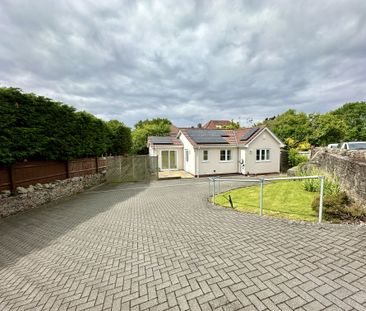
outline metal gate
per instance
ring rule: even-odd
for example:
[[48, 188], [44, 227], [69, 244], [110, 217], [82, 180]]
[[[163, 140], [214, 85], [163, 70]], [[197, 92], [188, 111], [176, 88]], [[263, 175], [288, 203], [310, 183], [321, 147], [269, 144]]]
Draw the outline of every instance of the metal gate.
[[133, 156], [116, 156], [107, 158], [107, 171], [106, 176], [107, 182], [122, 182], [143, 181], [158, 180], [158, 156], [140, 155], [135, 155]]

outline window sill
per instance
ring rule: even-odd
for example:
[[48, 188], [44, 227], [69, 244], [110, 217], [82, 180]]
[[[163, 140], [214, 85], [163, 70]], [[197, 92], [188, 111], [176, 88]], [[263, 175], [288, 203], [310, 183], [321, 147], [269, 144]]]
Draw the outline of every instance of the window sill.
[[271, 162], [273, 161], [269, 160], [256, 160], [256, 163]]
[[218, 162], [223, 163], [229, 163], [234, 161], [232, 160], [221, 160]]

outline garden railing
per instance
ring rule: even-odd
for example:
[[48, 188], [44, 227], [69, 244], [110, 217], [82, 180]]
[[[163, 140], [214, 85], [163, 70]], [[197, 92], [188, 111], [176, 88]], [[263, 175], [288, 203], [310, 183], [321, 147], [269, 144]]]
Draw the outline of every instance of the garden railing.
[[259, 208], [259, 215], [263, 217], [263, 193], [264, 183], [267, 182], [285, 180], [297, 180], [316, 179], [320, 179], [320, 190], [319, 207], [318, 222], [320, 223], [322, 222], [323, 208], [324, 183], [324, 176], [305, 176], [283, 177], [256, 178], [228, 178], [216, 176], [217, 177], [209, 177], [209, 194], [212, 198], [212, 202], [215, 206], [215, 198], [216, 194], [220, 192], [221, 186], [221, 181], [230, 182], [235, 182], [250, 183], [254, 184], [258, 183], [260, 186], [259, 203], [260, 201]]

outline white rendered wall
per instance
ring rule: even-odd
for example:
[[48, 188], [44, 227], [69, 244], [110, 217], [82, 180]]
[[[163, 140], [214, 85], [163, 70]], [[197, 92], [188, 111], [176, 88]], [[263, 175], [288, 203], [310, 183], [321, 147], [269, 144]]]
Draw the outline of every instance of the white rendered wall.
[[[265, 129], [258, 137], [250, 143], [246, 150], [246, 172], [249, 172], [251, 174], [274, 173], [280, 172], [280, 145], [276, 139], [268, 132]], [[270, 161], [256, 161], [256, 149], [270, 149]]]

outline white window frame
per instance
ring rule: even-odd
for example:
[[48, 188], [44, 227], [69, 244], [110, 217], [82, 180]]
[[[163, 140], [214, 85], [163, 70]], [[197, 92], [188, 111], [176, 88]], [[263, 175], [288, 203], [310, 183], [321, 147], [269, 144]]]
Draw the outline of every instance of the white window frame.
[[[255, 158], [256, 156], [256, 162], [270, 162], [271, 160], [271, 149], [269, 148], [264, 148], [262, 149], [256, 149]], [[259, 150], [259, 159], [258, 161], [257, 155]], [[264, 158], [263, 156], [264, 154]]]
[[189, 160], [189, 150], [188, 149], [184, 149], [185, 155], [185, 161], [188, 162]]
[[[174, 170], [178, 170], [178, 151], [174, 149], [170, 149], [172, 150], [162, 150], [160, 151], [161, 163], [161, 170], [163, 171]], [[163, 152], [167, 152], [168, 156], [168, 168], [163, 168]], [[174, 154], [175, 167], [171, 167], [171, 153], [175, 153]]]
[[[208, 162], [209, 159], [208, 154], [208, 150], [203, 150], [202, 157], [203, 161], [202, 159], [202, 162]], [[205, 153], [207, 157], [206, 158], [205, 160]]]
[[[231, 149], [220, 149], [220, 155], [219, 153], [220, 161], [221, 162], [232, 162], [232, 156]], [[221, 157], [221, 152], [224, 151], [225, 153], [225, 160], [222, 160]], [[230, 158], [229, 156], [230, 154]]]

